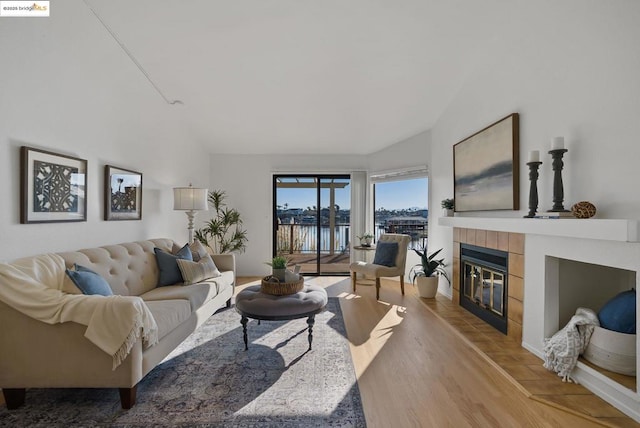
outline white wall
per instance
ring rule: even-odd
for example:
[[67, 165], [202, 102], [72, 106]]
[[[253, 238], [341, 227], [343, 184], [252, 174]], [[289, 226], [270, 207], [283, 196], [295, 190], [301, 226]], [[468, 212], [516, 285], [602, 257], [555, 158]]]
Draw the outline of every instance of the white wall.
[[429, 146], [431, 142], [431, 135], [430, 131], [425, 131], [416, 135], [399, 142], [381, 150], [368, 155], [368, 163], [369, 171], [374, 173], [377, 172], [410, 167], [421, 166], [428, 164], [429, 156]]
[[[637, 47], [640, 36], [640, 2], [629, 0], [612, 2], [569, 0], [558, 2], [547, 0], [534, 2], [521, 2], [513, 10], [510, 30], [498, 37], [478, 58], [477, 66], [469, 71], [466, 81], [432, 130], [430, 181], [430, 206], [435, 207], [442, 199], [453, 196], [452, 145], [512, 112], [520, 112], [520, 212], [482, 212], [479, 216], [521, 216], [526, 214], [528, 205], [528, 170], [525, 164], [529, 150], [540, 150], [542, 163], [538, 185], [541, 211], [551, 209], [553, 172], [551, 168], [550, 139], [555, 136], [564, 136], [566, 146], [564, 178], [565, 209], [582, 200], [589, 200], [597, 206], [599, 218], [640, 218], [640, 194], [637, 187], [640, 180], [638, 135], [640, 131], [640, 51]], [[430, 210], [430, 245], [448, 248], [447, 258], [451, 257], [452, 230], [437, 225], [438, 210]]]
[[[399, 169], [411, 166], [428, 164], [429, 142], [429, 133], [425, 132], [368, 156], [329, 156], [307, 155], [286, 156], [278, 155], [237, 155], [215, 154], [211, 155], [211, 164], [210, 189], [226, 190], [229, 206], [238, 209], [244, 220], [244, 226], [248, 233], [249, 242], [245, 253], [237, 255], [238, 275], [267, 275], [268, 269], [264, 262], [270, 259], [272, 250], [272, 178], [274, 173], [349, 173], [353, 171], [377, 171]], [[412, 252], [408, 260], [408, 266], [419, 261]], [[205, 218], [206, 214], [202, 212], [201, 217]]]
[[248, 235], [247, 251], [236, 257], [238, 276], [260, 276], [268, 274], [269, 269], [265, 262], [270, 260], [272, 252], [272, 203], [273, 199], [272, 188], [272, 178], [274, 173], [347, 173], [366, 170], [366, 157], [362, 156], [276, 155], [231, 155], [213, 154], [211, 160], [210, 189], [226, 190], [228, 205], [238, 210], [242, 216]]
[[[172, 187], [192, 183], [197, 186], [207, 186], [209, 160], [190, 139], [187, 133], [177, 125], [176, 116], [184, 114], [184, 107], [167, 105], [90, 12], [82, 3], [56, 2], [55, 11], [50, 18], [3, 18], [0, 25], [0, 193], [0, 255], [0, 260], [9, 260], [24, 256], [157, 237], [166, 237], [187, 241], [186, 215], [172, 210]], [[76, 223], [19, 224], [19, 149], [23, 144], [88, 160], [88, 204], [87, 221]], [[103, 221], [104, 168], [106, 164], [143, 172], [143, 221]]]

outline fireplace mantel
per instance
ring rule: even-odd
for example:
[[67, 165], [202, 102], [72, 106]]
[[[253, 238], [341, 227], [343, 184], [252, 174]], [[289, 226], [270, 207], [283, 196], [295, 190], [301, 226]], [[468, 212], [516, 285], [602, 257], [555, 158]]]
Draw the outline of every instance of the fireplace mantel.
[[638, 235], [638, 220], [618, 219], [544, 219], [510, 218], [459, 217], [440, 217], [437, 222], [441, 226], [474, 229], [483, 229], [504, 232], [513, 232], [527, 234], [545, 235], [574, 238], [603, 240], [627, 242], [640, 242]]

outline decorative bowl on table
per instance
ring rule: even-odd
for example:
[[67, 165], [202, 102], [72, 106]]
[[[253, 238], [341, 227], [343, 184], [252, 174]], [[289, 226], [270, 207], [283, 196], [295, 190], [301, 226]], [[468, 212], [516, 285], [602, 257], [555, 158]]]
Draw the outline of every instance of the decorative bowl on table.
[[286, 281], [280, 281], [276, 278], [272, 276], [269, 276], [262, 278], [261, 285], [261, 292], [272, 295], [285, 295], [294, 294], [302, 290], [304, 286], [304, 280], [303, 276], [294, 274], [297, 278], [295, 279], [288, 275]]

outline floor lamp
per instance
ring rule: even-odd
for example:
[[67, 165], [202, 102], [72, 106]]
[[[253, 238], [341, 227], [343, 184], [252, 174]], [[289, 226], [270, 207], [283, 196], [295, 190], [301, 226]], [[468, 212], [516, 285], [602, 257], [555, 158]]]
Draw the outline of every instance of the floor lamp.
[[174, 195], [174, 210], [182, 210], [186, 212], [188, 219], [189, 243], [193, 243], [194, 227], [193, 229], [194, 219], [197, 211], [206, 210], [208, 209], [207, 199], [208, 193], [208, 189], [202, 188], [194, 188], [190, 183], [189, 187], [179, 187], [173, 189]]

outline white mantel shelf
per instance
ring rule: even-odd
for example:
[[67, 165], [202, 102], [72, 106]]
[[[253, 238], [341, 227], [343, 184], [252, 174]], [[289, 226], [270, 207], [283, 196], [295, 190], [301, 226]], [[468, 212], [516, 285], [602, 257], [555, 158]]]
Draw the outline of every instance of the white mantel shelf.
[[506, 232], [555, 236], [574, 238], [630, 242], [638, 242], [638, 220], [618, 219], [544, 219], [460, 217], [440, 217], [437, 224], [441, 226], [475, 229], [482, 229]]

